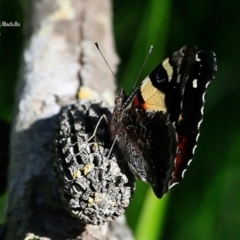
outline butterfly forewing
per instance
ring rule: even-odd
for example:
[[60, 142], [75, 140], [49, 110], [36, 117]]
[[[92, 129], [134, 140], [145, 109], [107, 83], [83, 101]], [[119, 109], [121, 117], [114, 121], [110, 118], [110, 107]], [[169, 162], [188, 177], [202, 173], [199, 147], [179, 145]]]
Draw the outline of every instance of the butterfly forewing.
[[180, 181], [183, 177], [183, 175], [193, 157], [198, 139], [199, 135], [199, 129], [203, 118], [204, 98], [209, 82], [214, 78], [216, 73], [217, 67], [215, 54], [212, 52], [202, 52], [195, 53], [195, 61], [189, 68], [186, 75], [187, 80], [183, 92], [180, 113], [178, 121], [176, 123], [176, 130], [178, 138], [178, 149], [176, 157], [176, 162], [174, 171], [172, 179], [169, 186], [171, 186]]

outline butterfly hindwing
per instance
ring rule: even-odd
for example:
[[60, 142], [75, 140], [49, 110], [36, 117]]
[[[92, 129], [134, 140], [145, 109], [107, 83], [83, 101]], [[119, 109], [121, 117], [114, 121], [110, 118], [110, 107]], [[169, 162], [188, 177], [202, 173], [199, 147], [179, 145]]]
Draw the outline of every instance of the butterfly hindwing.
[[[115, 134], [117, 138], [118, 146], [128, 163], [129, 168], [135, 176], [143, 181], [148, 182], [151, 184], [157, 197], [161, 197], [167, 191], [167, 187], [172, 175], [177, 144], [177, 140], [174, 127], [169, 118], [168, 112], [147, 110], [139, 107], [138, 108], [133, 104], [123, 111], [121, 111], [125, 97], [125, 93], [123, 91], [120, 95], [115, 107], [110, 126], [110, 132]], [[141, 103], [140, 98], [137, 102]]]
[[[126, 142], [127, 146], [126, 156], [129, 160], [128, 163], [135, 176], [150, 183], [157, 197], [161, 197], [168, 191], [168, 184], [171, 178], [174, 166], [174, 162], [177, 144], [177, 140], [174, 125], [170, 122], [168, 113], [159, 111], [146, 111], [142, 109], [131, 109], [128, 114], [131, 118], [131, 121], [126, 126], [128, 138]], [[133, 152], [137, 152], [138, 154], [134, 156]]]

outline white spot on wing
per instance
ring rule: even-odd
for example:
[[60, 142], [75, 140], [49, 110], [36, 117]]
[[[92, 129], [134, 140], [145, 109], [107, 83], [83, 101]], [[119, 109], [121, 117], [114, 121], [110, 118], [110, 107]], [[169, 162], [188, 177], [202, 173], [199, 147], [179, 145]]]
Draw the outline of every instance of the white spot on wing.
[[195, 154], [195, 152], [197, 145], [195, 145], [192, 151], [193, 154]]
[[197, 83], [198, 85], [197, 81], [199, 80], [195, 79], [194, 79], [192, 83], [193, 87], [193, 88], [197, 88]]
[[206, 89], [210, 83], [211, 82], [207, 82], [206, 85]]
[[169, 189], [170, 189], [174, 186], [180, 183], [178, 182], [176, 182], [172, 184], [169, 183], [169, 187], [168, 185]]
[[183, 107], [183, 101], [181, 101], [180, 105], [181, 111]]
[[204, 112], [204, 106], [203, 108], [202, 106], [201, 111], [202, 116], [204, 114], [203, 110]]
[[177, 79], [177, 83], [180, 83], [181, 75], [182, 74], [178, 74]]
[[196, 61], [201, 61], [201, 60], [198, 56], [198, 54], [196, 54], [196, 59], [195, 57]]
[[184, 87], [182, 91], [182, 97], [184, 95], [185, 87]]
[[[182, 90], [182, 96], [184, 96], [185, 88], [185, 86]], [[181, 101], [180, 106], [182, 110], [183, 107], [183, 101]], [[188, 78], [188, 77], [187, 76], [187, 78]]]
[[205, 96], [206, 92], [204, 92], [202, 96], [202, 100], [204, 104], [205, 101]]
[[190, 159], [187, 164], [189, 167], [190, 163], [191, 165], [192, 159]]
[[198, 124], [198, 129], [199, 129], [201, 124], [203, 120], [201, 119]]
[[165, 70], [167, 72], [168, 78], [169, 83], [172, 79], [173, 73], [173, 68], [169, 62], [169, 58], [167, 58], [163, 61], [162, 65]]
[[186, 171], [186, 169], [184, 169], [182, 173], [182, 178], [184, 178], [184, 175]]
[[196, 141], [198, 141], [200, 134], [199, 132], [196, 137]]

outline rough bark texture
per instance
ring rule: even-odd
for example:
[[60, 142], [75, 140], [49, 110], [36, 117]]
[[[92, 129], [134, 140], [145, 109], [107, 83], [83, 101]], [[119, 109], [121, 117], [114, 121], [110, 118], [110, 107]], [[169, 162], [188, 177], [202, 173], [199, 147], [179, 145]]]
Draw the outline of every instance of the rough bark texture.
[[[21, 2], [24, 11], [26, 22], [24, 29], [26, 41], [20, 75], [16, 91], [15, 110], [15, 118], [12, 125], [11, 144], [11, 162], [9, 170], [9, 198], [7, 210], [7, 220], [5, 236], [6, 240], [19, 239], [76, 239], [132, 239], [132, 235], [122, 219], [103, 226], [82, 225], [65, 211], [55, 187], [53, 172], [53, 158], [52, 153], [54, 132], [56, 116], [62, 105], [75, 100], [78, 96], [99, 99], [104, 99], [111, 103], [114, 98], [115, 83], [111, 74], [94, 45], [94, 40], [98, 41], [104, 54], [111, 66], [115, 71], [118, 60], [114, 50], [111, 21], [111, 5], [109, 0], [56, 0], [50, 1], [44, 0], [22, 1]], [[79, 88], [82, 83], [84, 85], [79, 94]]]

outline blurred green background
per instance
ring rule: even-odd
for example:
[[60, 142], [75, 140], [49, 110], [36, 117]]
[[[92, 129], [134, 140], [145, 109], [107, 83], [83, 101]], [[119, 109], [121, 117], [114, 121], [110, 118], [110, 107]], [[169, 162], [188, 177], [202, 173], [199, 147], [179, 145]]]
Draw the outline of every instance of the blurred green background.
[[[137, 240], [224, 240], [240, 240], [240, 117], [240, 15], [240, 5], [237, 0], [227, 1], [202, 0], [176, 1], [158, 0], [138, 1], [140, 0], [125, 1], [113, 0], [114, 18], [114, 28], [117, 50], [122, 62], [119, 67], [118, 79], [129, 94], [151, 44], [155, 47], [141, 75], [142, 80], [161, 61], [167, 56], [185, 45], [195, 43], [200, 49], [212, 50], [217, 54], [218, 66], [218, 73], [216, 79], [210, 84], [206, 98], [205, 114], [198, 146], [194, 160], [186, 173], [183, 182], [170, 190], [169, 194], [160, 201], [156, 198], [146, 184], [139, 182], [131, 205], [127, 210], [127, 219], [134, 232]], [[0, 117], [7, 120], [11, 119], [15, 80], [18, 72], [19, 58], [22, 48], [21, 29], [0, 28]], [[10, 0], [0, 0], [0, 20], [11, 21], [15, 20], [21, 23], [23, 19], [16, 1]], [[4, 197], [0, 199], [1, 209], [4, 209]], [[4, 221], [4, 210], [1, 210], [0, 221]]]

